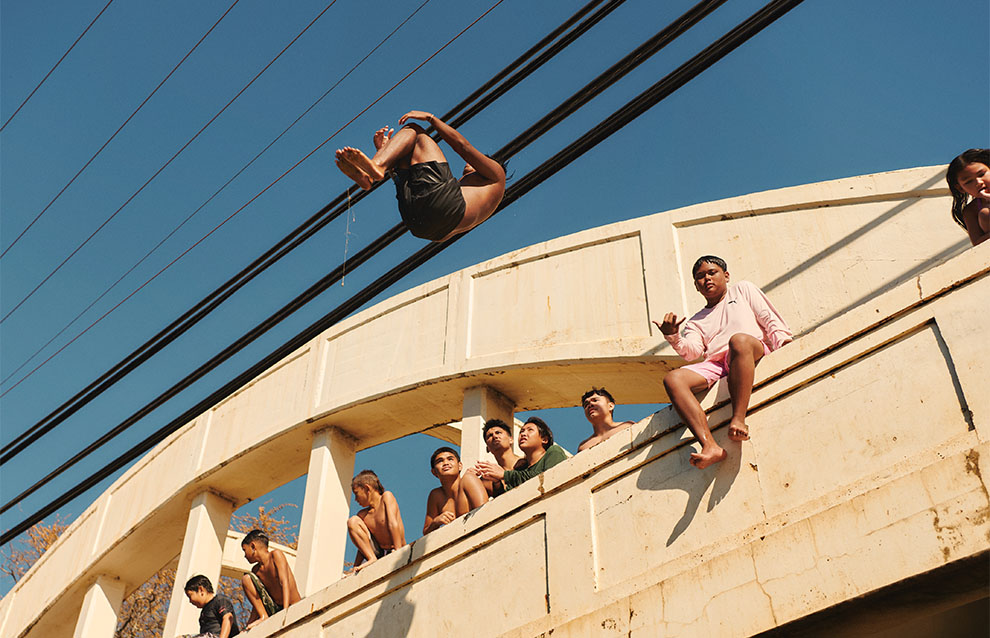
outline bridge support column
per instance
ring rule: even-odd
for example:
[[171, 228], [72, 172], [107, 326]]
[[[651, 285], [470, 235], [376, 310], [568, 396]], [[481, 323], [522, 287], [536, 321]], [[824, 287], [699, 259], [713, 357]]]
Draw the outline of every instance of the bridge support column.
[[117, 579], [102, 574], [89, 588], [85, 595], [72, 638], [113, 638], [117, 625], [120, 608], [123, 600], [124, 584]]
[[478, 460], [485, 459], [494, 462], [494, 458], [488, 453], [483, 439], [482, 430], [484, 424], [488, 419], [499, 418], [512, 427], [515, 405], [511, 400], [496, 390], [485, 385], [467, 389], [464, 394], [460, 452], [462, 463], [465, 468], [473, 466]]
[[314, 432], [302, 513], [295, 576], [302, 596], [308, 596], [326, 587], [341, 577], [346, 547], [346, 523], [348, 516], [356, 449], [356, 440], [333, 427]]
[[[199, 626], [198, 621], [200, 610], [189, 603], [184, 591], [184, 585], [193, 575], [202, 574], [208, 577], [216, 590], [221, 572], [223, 549], [234, 504], [230, 501], [212, 492], [201, 492], [193, 498], [180, 554], [167, 617], [163, 634], [163, 638], [171, 638], [183, 634], [197, 634]], [[238, 592], [224, 592], [229, 596], [236, 596]]]

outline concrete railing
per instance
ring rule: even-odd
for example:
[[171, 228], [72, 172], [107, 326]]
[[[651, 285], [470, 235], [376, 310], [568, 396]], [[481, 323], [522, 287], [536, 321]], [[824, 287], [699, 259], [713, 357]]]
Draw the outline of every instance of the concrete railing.
[[[414, 432], [435, 431], [448, 438], [457, 431], [445, 425], [460, 421], [462, 454], [468, 462], [481, 456], [480, 423], [494, 415], [511, 418], [513, 411], [575, 405], [582, 391], [592, 385], [622, 386], [622, 403], [663, 402], [662, 377], [678, 360], [648, 321], [672, 309], [683, 315], [700, 305], [688, 283], [690, 264], [698, 254], [715, 253], [726, 258], [734, 275], [762, 286], [799, 336], [840, 326], [848, 332], [844, 317], [865, 307], [969, 247], [965, 236], [948, 221], [948, 203], [940, 169], [932, 167], [838, 180], [708, 203], [598, 228], [519, 250], [401, 293], [336, 325], [170, 437], [127, 471], [82, 514], [0, 603], [0, 633], [6, 635], [65, 636], [90, 609], [103, 609], [90, 623], [107, 624], [115, 603], [179, 553], [179, 581], [187, 571], [219, 573], [232, 508], [308, 473], [296, 573], [305, 596], [325, 591], [340, 576], [354, 452]], [[171, 621], [165, 633], [195, 630], [193, 609]], [[431, 535], [416, 547], [425, 547], [452, 534], [452, 527]]]

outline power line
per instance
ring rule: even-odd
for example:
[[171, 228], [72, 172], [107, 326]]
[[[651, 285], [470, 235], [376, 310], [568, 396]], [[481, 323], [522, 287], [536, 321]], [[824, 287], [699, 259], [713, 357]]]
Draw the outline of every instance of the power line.
[[120, 132], [137, 114], [198, 47], [212, 32], [240, 0], [235, 0], [210, 28], [182, 58], [103, 144], [84, 164], [51, 200], [0, 254], [1, 260], [13, 247], [74, 182]]
[[329, 4], [308, 24], [229, 101], [178, 150], [160, 167], [119, 207], [108, 217], [46, 276], [20, 301], [0, 319], [0, 324], [4, 321], [20, 307], [69, 261], [76, 254], [160, 174], [218, 118], [264, 73], [318, 20], [338, 1], [332, 0]]
[[95, 23], [109, 7], [113, 0], [109, 0], [108, 2], [93, 19], [76, 39], [61, 57], [17, 108], [14, 112], [4, 123], [0, 128], [0, 133], [2, 131], [33, 96], [78, 43]]
[[[243, 166], [204, 202], [176, 226], [114, 282], [101, 293], [85, 308], [0, 382], [0, 384], [6, 383], [101, 300], [132, 272], [161, 247], [168, 240], [233, 182], [239, 176], [265, 153], [363, 63], [382, 46], [424, 7], [432, 0], [425, 0], [390, 33], [344, 74], [325, 92], [248, 162]], [[94, 324], [82, 332], [88, 331]]]
[[[460, 126], [541, 66], [620, 5], [626, 0], [612, 0], [552, 46], [497, 88], [484, 97], [467, 112], [453, 120], [455, 115], [520, 66], [537, 52], [551, 42], [604, 0], [592, 0], [544, 38], [452, 109], [443, 119], [450, 120], [452, 125], [456, 127]], [[186, 223], [211, 201], [279, 139], [335, 87], [355, 69], [357, 64], [346, 74], [267, 146], [233, 176], [155, 246], [65, 326], [2, 380], [0, 384], [7, 383], [36, 356], [65, 331], [145, 260]], [[87, 332], [133, 296], [135, 290], [123, 300], [93, 322], [8, 389], [0, 394], [0, 398], [25, 380], [63, 351], [77, 339]], [[370, 193], [363, 191], [350, 199], [350, 191], [346, 191], [316, 215], [292, 232], [299, 233], [302, 228], [313, 223], [317, 217], [325, 213], [332, 207], [349, 198], [352, 205]], [[342, 209], [338, 209], [320, 221], [317, 226], [321, 228], [337, 217]], [[282, 252], [277, 258], [266, 263], [255, 273], [250, 276], [255, 276], [286, 254]], [[174, 261], [138, 288], [142, 288], [170, 267]], [[396, 31], [429, 1], [427, 0], [397, 27]], [[207, 314], [202, 312], [198, 318], [187, 324], [182, 333]], [[232, 279], [210, 295], [221, 295], [221, 289], [231, 284]], [[362, 62], [384, 43], [385, 39], [363, 58]], [[235, 279], [243, 275], [243, 270]], [[186, 250], [180, 257], [188, 253]]]
[[[695, 77], [799, 4], [804, 0], [774, 0], [708, 47], [649, 88], [564, 149], [543, 163], [511, 187], [496, 212], [502, 210]], [[5, 544], [37, 522], [145, 452], [177, 429], [340, 320], [462, 237], [458, 235], [446, 241], [428, 245], [402, 262], [343, 304], [198, 404], [136, 445], [103, 468], [67, 491], [0, 537], [0, 545]], [[374, 242], [366, 250], [403, 230], [400, 224]]]
[[[0, 464], [4, 463], [71, 415], [186, 331], [254, 277], [283, 257], [328, 224], [347, 208], [343, 202], [349, 198], [348, 206], [363, 199], [371, 191], [360, 191], [351, 199], [349, 190], [341, 194], [245, 268], [100, 377], [0, 450]], [[589, 3], [446, 114], [442, 119], [448, 120], [497, 83], [556, 38], [603, 0], [595, 0]], [[625, 0], [611, 0], [608, 4], [548, 49], [556, 54]], [[490, 91], [484, 99], [489, 103], [530, 74], [550, 58], [545, 53], [521, 69], [509, 80]], [[71, 344], [71, 340], [19, 381], [18, 384]], [[72, 340], [75, 340], [127, 300], [125, 298]], [[144, 285], [162, 273], [164, 268]]]

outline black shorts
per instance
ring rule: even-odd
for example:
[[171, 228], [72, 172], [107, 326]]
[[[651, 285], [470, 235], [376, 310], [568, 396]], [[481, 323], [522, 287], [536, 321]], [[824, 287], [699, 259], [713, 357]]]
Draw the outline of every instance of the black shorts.
[[414, 164], [409, 168], [396, 171], [393, 180], [395, 184], [399, 211], [404, 223], [414, 236], [432, 241], [442, 240], [454, 230], [463, 220], [466, 206], [459, 183], [453, 176], [448, 164], [444, 162], [429, 161], [424, 163]]

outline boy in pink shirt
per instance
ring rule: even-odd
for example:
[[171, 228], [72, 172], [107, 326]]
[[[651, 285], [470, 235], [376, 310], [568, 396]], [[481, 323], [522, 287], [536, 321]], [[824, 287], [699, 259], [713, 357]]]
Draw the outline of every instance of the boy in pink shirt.
[[664, 380], [664, 385], [675, 408], [702, 446], [701, 453], [692, 453], [690, 463], [702, 469], [725, 459], [728, 453], [713, 440], [706, 415], [694, 393], [708, 389], [722, 377], [728, 377], [732, 414], [728, 433], [731, 440], [741, 441], [749, 439], [745, 418], [753, 383], [756, 363], [765, 355], [792, 341], [793, 335], [780, 315], [761, 290], [746, 280], [729, 287], [729, 275], [725, 261], [718, 257], [707, 255], [695, 261], [692, 271], [696, 289], [706, 298], [706, 306], [687, 321], [681, 335], [679, 329], [685, 318], [678, 319], [676, 313], [667, 313], [662, 323], [654, 322], [677, 353], [689, 362], [704, 357], [702, 362], [687, 365], [668, 373]]

